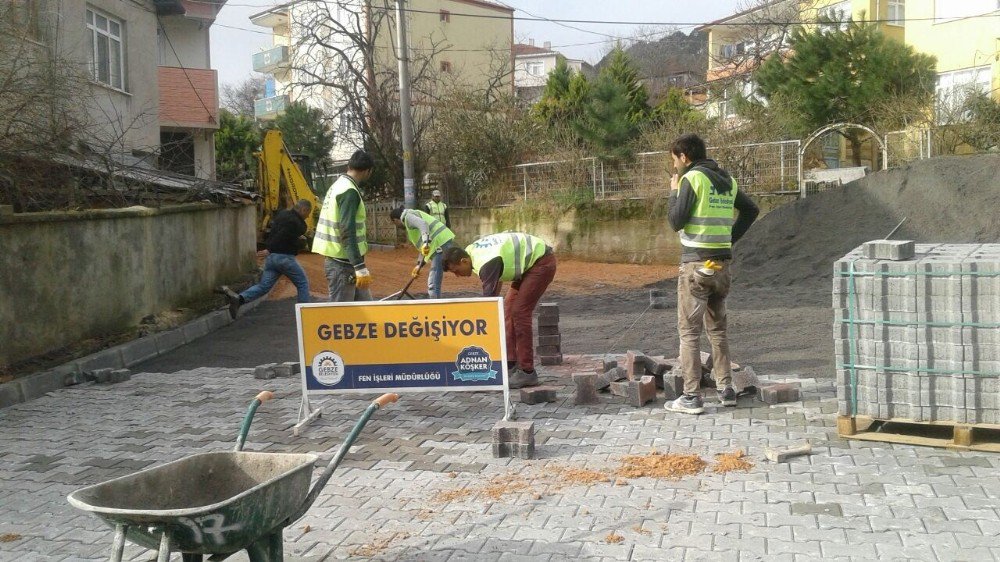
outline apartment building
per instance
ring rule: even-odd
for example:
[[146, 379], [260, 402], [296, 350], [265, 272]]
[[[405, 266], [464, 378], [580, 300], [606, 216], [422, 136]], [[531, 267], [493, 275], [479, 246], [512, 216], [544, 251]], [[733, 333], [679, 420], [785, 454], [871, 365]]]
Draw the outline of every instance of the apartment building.
[[209, 179], [215, 179], [215, 153], [214, 134], [218, 127], [219, 98], [217, 72], [212, 67], [210, 44], [210, 27], [226, 0], [214, 0], [210, 2], [190, 0], [155, 0], [159, 24], [157, 31], [157, 80], [159, 91], [160, 166], [172, 171]]
[[[360, 77], [388, 85], [387, 77], [396, 75], [398, 64], [396, 57], [395, 1], [333, 0], [306, 2], [297, 0], [257, 13], [250, 18], [255, 25], [271, 29], [273, 47], [253, 55], [254, 70], [268, 75], [264, 97], [255, 102], [255, 117], [265, 120], [276, 118], [292, 101], [301, 101], [324, 110], [325, 114], [334, 117], [334, 127], [340, 139], [330, 155], [335, 162], [344, 162], [363, 141], [357, 127], [357, 116], [345, 99], [342, 89], [357, 87], [350, 83]], [[435, 76], [440, 85], [459, 85], [472, 88], [498, 87], [513, 88], [513, 9], [482, 0], [410, 0], [406, 2], [407, 34], [412, 60], [411, 73], [423, 71]], [[371, 68], [361, 70], [367, 57], [358, 50], [363, 46], [373, 51]], [[414, 105], [421, 105], [428, 92], [413, 92]], [[318, 79], [334, 86], [309, 86]]]
[[988, 93], [995, 99], [1000, 100], [1000, 0], [964, 0], [960, 2], [939, 0], [907, 0], [905, 29], [906, 41], [918, 51], [930, 54], [937, 58], [937, 92], [935, 109], [940, 122], [952, 119], [972, 91]]
[[583, 72], [585, 67], [589, 73], [592, 69], [589, 64], [581, 60], [568, 58], [557, 51], [552, 50], [550, 42], [544, 42], [542, 47], [536, 46], [534, 40], [529, 40], [528, 44], [517, 44], [513, 45], [514, 63], [514, 83], [516, 96], [527, 103], [535, 103], [540, 99], [549, 75], [555, 68], [560, 59], [565, 60], [567, 67], [573, 72]]
[[732, 119], [736, 116], [734, 100], [753, 96], [752, 72], [771, 54], [787, 47], [788, 37], [793, 26], [817, 21], [821, 18], [844, 22], [851, 20], [875, 20], [886, 36], [899, 41], [905, 41], [905, 6], [903, 0], [774, 0], [702, 26], [698, 30], [708, 34], [709, 56], [707, 79], [712, 93], [705, 106], [708, 115]]
[[15, 2], [18, 11], [11, 13], [31, 29], [20, 38], [29, 49], [24, 52], [43, 60], [57, 61], [65, 79], [78, 82], [72, 107], [77, 111], [80, 127], [73, 140], [88, 146], [93, 152], [128, 165], [165, 169], [206, 179], [214, 178], [214, 132], [217, 128], [218, 102], [216, 71], [210, 69], [209, 29], [225, 0], [38, 0], [30, 2]]

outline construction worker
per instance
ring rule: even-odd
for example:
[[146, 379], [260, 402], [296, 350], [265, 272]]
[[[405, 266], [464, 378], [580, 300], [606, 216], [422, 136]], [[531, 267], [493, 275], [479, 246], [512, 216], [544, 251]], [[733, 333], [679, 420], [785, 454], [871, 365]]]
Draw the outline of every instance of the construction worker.
[[443, 276], [442, 259], [443, 252], [454, 245], [453, 240], [456, 236], [445, 224], [427, 213], [416, 209], [406, 210], [402, 206], [391, 211], [390, 217], [396, 226], [406, 227], [407, 238], [420, 252], [416, 265], [411, 273], [414, 278], [418, 276], [421, 266], [429, 260], [431, 267], [428, 277], [428, 297], [434, 299], [440, 298], [441, 285]]
[[364, 262], [368, 247], [366, 236], [366, 211], [358, 186], [370, 178], [374, 164], [372, 157], [364, 150], [356, 150], [349, 160], [346, 174], [341, 175], [330, 188], [325, 197], [315, 233], [312, 251], [325, 256], [325, 271], [329, 286], [330, 302], [372, 301], [370, 288], [372, 277]]
[[[671, 179], [671, 190], [668, 201], [668, 219], [673, 230], [679, 232], [682, 246], [681, 266], [678, 277], [678, 328], [680, 339], [680, 359], [684, 381], [683, 394], [665, 406], [669, 410], [691, 414], [703, 414], [704, 404], [700, 390], [702, 371], [699, 346], [702, 332], [706, 331], [712, 347], [713, 373], [722, 406], [737, 406], [737, 395], [732, 385], [731, 366], [727, 336], [726, 298], [730, 290], [732, 245], [744, 235], [759, 214], [758, 208], [746, 194], [738, 189], [737, 182], [713, 160], [707, 158], [705, 142], [697, 135], [685, 134], [676, 139], [671, 146], [671, 155], [676, 172]], [[734, 208], [739, 214], [734, 221]]]
[[285, 276], [297, 287], [297, 302], [302, 303], [311, 302], [307, 275], [295, 258], [299, 249], [304, 243], [304, 238], [307, 228], [305, 220], [312, 210], [312, 203], [304, 199], [299, 201], [290, 209], [285, 209], [277, 212], [272, 220], [266, 247], [260, 254], [266, 256], [263, 273], [259, 283], [238, 294], [225, 285], [219, 288], [227, 298], [230, 316], [235, 320], [241, 306], [269, 293], [281, 275]]
[[426, 203], [425, 208], [426, 212], [441, 222], [447, 227], [450, 228], [450, 219], [448, 213], [448, 206], [442, 200], [442, 194], [440, 190], [436, 189], [432, 191], [432, 199]]
[[540, 238], [515, 231], [484, 236], [463, 249], [456, 246], [445, 251], [443, 257], [445, 268], [457, 276], [467, 277], [474, 273], [480, 278], [484, 296], [499, 296], [503, 282], [510, 282], [511, 286], [504, 298], [504, 310], [506, 329], [507, 364], [509, 375], [509, 387], [514, 389], [538, 384], [538, 378], [534, 365], [532, 314], [542, 295], [555, 276], [557, 264], [553, 249]]

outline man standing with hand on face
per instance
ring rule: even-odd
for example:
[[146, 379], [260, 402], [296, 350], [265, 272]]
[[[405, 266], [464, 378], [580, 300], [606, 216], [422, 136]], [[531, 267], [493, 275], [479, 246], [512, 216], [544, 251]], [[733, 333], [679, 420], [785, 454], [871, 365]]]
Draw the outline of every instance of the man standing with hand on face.
[[[690, 414], [703, 414], [704, 405], [700, 390], [701, 375], [700, 338], [703, 331], [707, 333], [712, 348], [713, 372], [722, 406], [737, 406], [737, 398], [732, 382], [727, 329], [726, 298], [730, 290], [731, 276], [732, 245], [744, 235], [759, 213], [758, 207], [746, 194], [739, 190], [736, 181], [713, 160], [707, 158], [705, 143], [698, 135], [686, 134], [675, 140], [671, 147], [671, 154], [677, 173], [672, 176], [668, 207], [669, 222], [674, 231], [678, 231], [683, 249], [678, 280], [678, 328], [680, 339], [680, 359], [684, 381], [683, 395], [665, 405], [668, 410]], [[734, 208], [739, 217], [734, 220]]]
[[329, 284], [330, 302], [371, 301], [372, 297], [369, 287], [373, 278], [363, 261], [368, 249], [366, 234], [366, 211], [358, 186], [370, 178], [375, 162], [366, 151], [358, 150], [349, 159], [347, 173], [339, 177], [326, 194], [314, 237], [312, 252], [326, 256], [325, 271]]

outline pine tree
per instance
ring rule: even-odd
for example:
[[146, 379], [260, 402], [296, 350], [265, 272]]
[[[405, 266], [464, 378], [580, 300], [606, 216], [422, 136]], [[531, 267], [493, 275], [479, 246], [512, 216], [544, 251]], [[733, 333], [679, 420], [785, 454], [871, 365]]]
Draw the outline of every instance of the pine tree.
[[685, 98], [683, 90], [676, 88], [670, 88], [665, 96], [650, 113], [650, 121], [657, 126], [679, 130], [686, 129], [692, 124], [702, 119], [702, 114], [691, 106]]
[[[923, 104], [929, 104], [933, 96], [935, 76], [935, 58], [916, 52], [911, 47], [885, 37], [875, 25], [850, 22], [844, 30], [826, 28], [819, 32], [800, 27], [792, 31], [789, 56], [772, 56], [753, 75], [760, 94], [768, 101], [782, 100], [781, 107], [773, 107], [773, 111], [783, 111], [798, 118], [798, 134], [806, 135], [823, 126], [839, 122], [850, 122], [873, 127], [879, 124], [878, 108], [891, 106], [897, 99], [918, 100]], [[851, 142], [856, 166], [860, 164], [860, 148], [862, 140], [859, 131], [841, 132]]]
[[634, 122], [629, 113], [632, 103], [626, 86], [614, 80], [603, 72], [594, 85], [581, 117], [573, 122], [573, 128], [584, 144], [588, 145], [595, 152], [597, 157], [605, 161], [630, 161], [634, 156], [632, 142], [639, 136], [640, 126]]
[[549, 128], [565, 125], [571, 118], [569, 98], [571, 83], [580, 74], [575, 74], [568, 66], [564, 57], [558, 57], [556, 66], [549, 75], [541, 98], [532, 109], [533, 114]]
[[645, 85], [640, 82], [638, 72], [630, 57], [623, 51], [619, 44], [610, 54], [609, 62], [601, 71], [601, 75], [605, 76], [613, 82], [623, 87], [628, 104], [626, 112], [630, 120], [634, 123], [642, 123], [648, 116], [649, 112], [648, 99], [649, 95]]
[[219, 115], [219, 127], [214, 136], [216, 155], [216, 171], [217, 177], [220, 181], [235, 182], [251, 177], [252, 163], [252, 152], [258, 148], [260, 143], [260, 132], [253, 120], [239, 115], [235, 115], [226, 109], [221, 109]]
[[274, 121], [274, 127], [281, 131], [286, 145], [292, 154], [302, 154], [308, 156], [312, 166], [311, 174], [314, 178], [320, 173], [326, 172], [332, 164], [330, 153], [336, 142], [336, 135], [327, 124], [324, 114], [320, 109], [312, 107], [302, 102], [292, 102]]

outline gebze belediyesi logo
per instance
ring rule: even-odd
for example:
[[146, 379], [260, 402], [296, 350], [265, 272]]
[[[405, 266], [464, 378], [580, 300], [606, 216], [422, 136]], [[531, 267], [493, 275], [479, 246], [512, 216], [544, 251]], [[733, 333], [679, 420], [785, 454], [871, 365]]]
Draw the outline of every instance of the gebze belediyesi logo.
[[341, 357], [337, 354], [331, 351], [323, 351], [316, 355], [312, 362], [312, 373], [317, 382], [325, 386], [335, 386], [341, 382], [345, 373], [345, 366]]
[[463, 349], [458, 355], [456, 361], [456, 366], [457, 370], [452, 373], [453, 380], [463, 382], [476, 382], [489, 380], [493, 380], [497, 378], [497, 371], [491, 369], [492, 364], [492, 360], [487, 352], [483, 348], [476, 346], [471, 346]]

